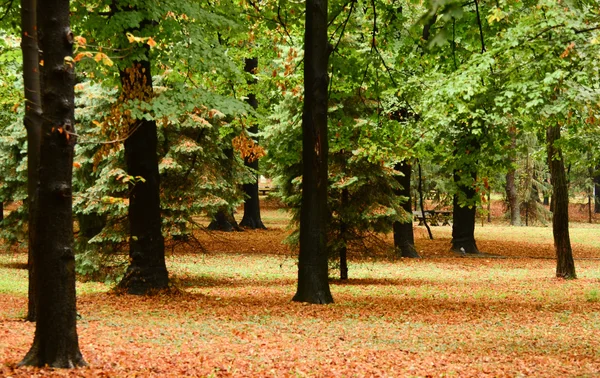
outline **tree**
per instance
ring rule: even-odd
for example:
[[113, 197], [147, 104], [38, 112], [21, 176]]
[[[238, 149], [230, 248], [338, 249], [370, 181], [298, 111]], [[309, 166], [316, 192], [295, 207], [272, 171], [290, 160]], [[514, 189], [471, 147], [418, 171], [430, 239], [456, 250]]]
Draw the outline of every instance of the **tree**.
[[[157, 129], [155, 120], [136, 119], [128, 124], [128, 137], [125, 142], [125, 157], [128, 175], [144, 179], [135, 183], [130, 193], [129, 200], [130, 250], [130, 264], [119, 286], [131, 294], [147, 294], [155, 290], [167, 288], [169, 283], [168, 274], [165, 261], [164, 239], [161, 229], [160, 196], [160, 184], [157, 153]], [[151, 66], [148, 60], [135, 62], [129, 67], [120, 72], [123, 96], [125, 101], [147, 101], [151, 99], [153, 91], [152, 85]]]
[[[420, 257], [414, 246], [414, 238], [412, 217], [409, 217], [409, 222], [404, 222], [396, 221], [393, 225], [394, 244], [397, 254], [402, 257], [407, 257], [416, 258]], [[412, 214], [411, 201], [410, 185], [412, 169], [412, 165], [407, 161], [403, 161], [397, 164], [396, 165], [395, 169], [403, 174], [396, 176], [398, 182], [401, 188], [396, 193], [406, 198], [403, 204], [404, 211], [408, 214]]]
[[41, 101], [43, 116], [40, 150], [39, 182], [37, 188], [36, 206], [34, 210], [35, 224], [39, 226], [33, 247], [35, 298], [37, 313], [35, 334], [32, 347], [19, 365], [69, 368], [86, 365], [79, 348], [76, 326], [76, 315], [75, 266], [73, 244], [72, 193], [71, 187], [73, 158], [75, 141], [74, 118], [74, 66], [71, 58], [74, 36], [70, 29], [68, 0], [47, 0], [37, 4], [37, 25], [40, 47], [44, 64], [40, 66]]
[[327, 248], [327, 233], [328, 149], [327, 117], [328, 99], [328, 61], [330, 50], [327, 33], [328, 17], [328, 0], [307, 0], [306, 4], [304, 44], [305, 48], [304, 63], [304, 102], [302, 118], [302, 200], [300, 214], [300, 244], [297, 291], [292, 301], [326, 304], [333, 302], [328, 279]]
[[35, 194], [38, 177], [39, 155], [42, 122], [40, 97], [39, 64], [36, 19], [36, 0], [21, 0], [21, 24], [22, 32], [21, 47], [23, 58], [23, 75], [25, 106], [24, 124], [27, 131], [27, 155], [28, 163], [27, 167], [28, 173], [27, 183], [28, 203], [28, 267], [29, 276], [28, 295], [28, 309], [26, 319], [33, 322], [36, 316], [35, 303], [33, 263], [33, 254], [32, 247], [35, 243], [36, 229], [33, 209], [36, 209]]
[[556, 143], [560, 141], [561, 135], [560, 125], [548, 127], [547, 132], [548, 162], [550, 167], [552, 190], [552, 196], [554, 205], [553, 212], [553, 230], [554, 242], [557, 258], [556, 276], [563, 278], [576, 278], [576, 275], [570, 240], [569, 230], [568, 207], [569, 202], [567, 176], [566, 176], [562, 151]]
[[[244, 214], [239, 226], [255, 229], [266, 229], [261, 219], [260, 210], [258, 179], [259, 159], [252, 153], [244, 158], [244, 164], [249, 168], [253, 170], [256, 180], [250, 183], [243, 184], [243, 190], [246, 196], [244, 203]], [[245, 58], [244, 71], [250, 75], [254, 74], [258, 67], [258, 58]], [[256, 110], [258, 107], [258, 102], [255, 93], [248, 93], [247, 103]], [[258, 131], [258, 126], [255, 122], [248, 130], [251, 134], [255, 135]], [[247, 84], [256, 84], [257, 79], [249, 79]]]
[[509, 151], [510, 157], [509, 157], [511, 166], [509, 166], [506, 176], [506, 184], [505, 188], [510, 212], [510, 224], [513, 226], [521, 226], [520, 207], [516, 182], [516, 143], [516, 130], [513, 126], [509, 131], [511, 139], [511, 151]]

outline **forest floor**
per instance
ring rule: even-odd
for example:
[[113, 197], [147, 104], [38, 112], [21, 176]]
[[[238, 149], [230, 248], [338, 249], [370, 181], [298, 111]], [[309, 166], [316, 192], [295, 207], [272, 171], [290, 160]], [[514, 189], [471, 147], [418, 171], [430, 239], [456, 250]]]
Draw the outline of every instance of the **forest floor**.
[[451, 227], [431, 227], [435, 240], [428, 240], [425, 228], [416, 226], [416, 245], [424, 259], [394, 259], [388, 248], [392, 236], [384, 238], [380, 248], [370, 252], [355, 247], [350, 254], [350, 278], [346, 283], [332, 277], [331, 288], [335, 304], [323, 306], [290, 302], [295, 290], [297, 267], [295, 254], [281, 242], [287, 235], [288, 214], [265, 205], [262, 218], [269, 230], [232, 233], [197, 233], [203, 250], [184, 244], [169, 244], [167, 262], [176, 290], [146, 298], [110, 293], [111, 286], [96, 282], [78, 282], [78, 330], [81, 349], [89, 367], [72, 370], [15, 368], [32, 343], [35, 325], [23, 321], [27, 291], [26, 253], [17, 249], [0, 252], [0, 376], [24, 377], [37, 376], [164, 377], [197, 376], [220, 377], [448, 377], [537, 377], [600, 376], [600, 224], [573, 223], [571, 229], [578, 279], [566, 281], [554, 278], [555, 265], [551, 226], [509, 227], [500, 216], [494, 216], [492, 223], [478, 223], [476, 236], [481, 250], [499, 257], [459, 258], [449, 252]]

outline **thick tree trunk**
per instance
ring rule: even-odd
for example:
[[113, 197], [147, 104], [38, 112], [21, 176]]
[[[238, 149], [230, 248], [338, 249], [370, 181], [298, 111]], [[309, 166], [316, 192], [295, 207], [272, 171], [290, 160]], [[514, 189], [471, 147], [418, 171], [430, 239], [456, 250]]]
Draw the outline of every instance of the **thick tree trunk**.
[[518, 198], [518, 194], [517, 189], [515, 183], [515, 169], [511, 167], [509, 171], [506, 176], [506, 194], [508, 201], [510, 212], [510, 224], [513, 226], [521, 226], [520, 206]]
[[[243, 188], [246, 198], [244, 205], [244, 214], [240, 224], [240, 226], [252, 229], [266, 229], [261, 219], [260, 210], [258, 179], [258, 173], [256, 173], [256, 180], [251, 183], [244, 184]], [[250, 59], [245, 59], [245, 64], [244, 71], [253, 75], [258, 67], [258, 58], [252, 58]], [[252, 157], [245, 157], [244, 165], [257, 172], [259, 168], [259, 160]], [[254, 109], [258, 109], [258, 102], [254, 93], [249, 93], [247, 101]], [[258, 125], [254, 124], [247, 130], [252, 134], [256, 134], [258, 131]], [[249, 84], [255, 84], [257, 80], [253, 79], [248, 81]]]
[[[142, 295], [168, 287], [169, 282], [165, 259], [164, 240], [161, 230], [160, 189], [157, 151], [157, 129], [155, 121], [141, 120], [132, 120], [128, 132], [132, 134], [125, 140], [125, 157], [128, 175], [142, 177], [145, 182], [136, 182], [130, 193], [129, 204], [130, 244], [130, 264], [119, 286], [131, 294]], [[125, 101], [137, 100], [142, 101], [149, 101], [152, 96], [152, 80], [150, 62], [146, 61], [135, 62], [132, 66], [120, 72], [123, 95]]]
[[37, 8], [39, 43], [43, 56], [44, 64], [41, 68], [41, 94], [43, 114], [42, 137], [40, 152], [39, 182], [37, 188], [37, 205], [35, 213], [35, 224], [43, 226], [38, 228], [33, 247], [35, 298], [37, 312], [35, 336], [32, 347], [19, 365], [69, 368], [86, 365], [80, 352], [76, 327], [76, 302], [75, 269], [72, 210], [72, 167], [75, 139], [74, 134], [74, 67], [66, 63], [65, 58], [72, 56], [73, 34], [69, 27], [69, 0], [48, 0], [39, 2]]
[[327, 254], [327, 231], [328, 157], [327, 110], [328, 104], [328, 66], [329, 48], [327, 29], [328, 5], [327, 0], [306, 0], [306, 7], [304, 73], [304, 83], [305, 93], [302, 122], [303, 138], [302, 162], [303, 166], [302, 196], [300, 220], [300, 243], [298, 280], [297, 291], [292, 301], [322, 304], [332, 303], [333, 299], [329, 288]]
[[[477, 247], [474, 236], [476, 212], [476, 205], [467, 206], [459, 204], [459, 196], [455, 193], [453, 200], [453, 214], [452, 237], [452, 245], [451, 250], [460, 254], [476, 254], [480, 253]], [[472, 185], [461, 185], [459, 184], [457, 188], [465, 194], [467, 201], [471, 201], [475, 198], [476, 192]], [[461, 181], [459, 172], [454, 171], [454, 181], [457, 183]], [[476, 179], [476, 173], [472, 172], [471, 175], [474, 183]]]
[[563, 278], [572, 279], [576, 278], [575, 268], [570, 240], [569, 230], [568, 207], [569, 202], [568, 193], [568, 184], [565, 172], [564, 162], [561, 149], [554, 146], [555, 142], [560, 139], [560, 124], [547, 129], [547, 135], [548, 161], [551, 176], [553, 211], [553, 230], [554, 242], [557, 258], [556, 276]]
[[28, 296], [28, 308], [26, 320], [35, 322], [35, 303], [33, 263], [33, 256], [32, 247], [35, 243], [35, 219], [34, 212], [36, 208], [35, 194], [38, 178], [38, 173], [41, 133], [42, 124], [40, 90], [39, 63], [37, 35], [36, 0], [21, 0], [21, 14], [22, 36], [21, 47], [23, 59], [23, 74], [25, 105], [24, 125], [27, 132], [28, 182], [28, 271], [29, 275]]
[[214, 215], [212, 220], [207, 228], [212, 231], [222, 231], [227, 232], [238, 231], [242, 231], [242, 230], [237, 223], [233, 214], [228, 208], [222, 208]]
[[412, 165], [406, 161], [396, 164], [395, 169], [403, 174], [395, 177], [401, 187], [399, 191], [396, 194], [407, 198], [406, 202], [404, 202], [402, 206], [409, 216], [409, 222], [394, 222], [393, 226], [394, 244], [396, 253], [399, 257], [418, 258], [420, 257], [414, 246], [414, 239], [411, 204], [411, 194], [410, 185], [412, 169]]

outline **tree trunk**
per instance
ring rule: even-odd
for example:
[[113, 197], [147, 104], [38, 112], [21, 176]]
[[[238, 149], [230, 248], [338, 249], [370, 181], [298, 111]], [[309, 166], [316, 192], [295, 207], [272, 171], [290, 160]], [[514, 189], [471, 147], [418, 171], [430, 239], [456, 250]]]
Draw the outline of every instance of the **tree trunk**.
[[[244, 214], [240, 224], [240, 226], [252, 229], [266, 229], [261, 219], [260, 210], [258, 179], [258, 174], [259, 164], [258, 159], [254, 159], [253, 157], [246, 157], [244, 161], [245, 166], [251, 168], [255, 173], [256, 180], [251, 183], [244, 184], [243, 188], [246, 198], [244, 205]], [[253, 75], [258, 67], [258, 58], [252, 58], [250, 59], [245, 59], [245, 64], [244, 71]], [[254, 109], [258, 109], [258, 102], [254, 93], [249, 93], [247, 101]], [[254, 124], [247, 130], [252, 134], [256, 134], [258, 131], [258, 125]], [[248, 84], [256, 84], [256, 79], [248, 80]]]
[[403, 208], [409, 216], [409, 222], [394, 222], [393, 226], [394, 244], [396, 253], [399, 257], [418, 258], [420, 257], [414, 246], [414, 238], [412, 217], [410, 184], [411, 178], [412, 166], [408, 161], [403, 161], [395, 165], [395, 170], [399, 171], [404, 175], [397, 175], [396, 179], [401, 187], [396, 194], [408, 198], [402, 205]]
[[[460, 254], [476, 254], [480, 253], [477, 247], [474, 236], [476, 212], [476, 206], [473, 205], [469, 206], [459, 204], [459, 196], [455, 193], [453, 200], [453, 214], [452, 237], [452, 245], [451, 250]], [[465, 194], [467, 201], [475, 199], [476, 191], [472, 185], [462, 185], [458, 184], [458, 189]], [[455, 169], [454, 176], [455, 183], [460, 182], [460, 174]], [[472, 171], [471, 175], [474, 183], [476, 179], [476, 173]]]
[[[340, 237], [342, 240], [342, 244], [340, 250], [340, 280], [348, 280], [348, 271], [347, 252], [348, 230], [348, 225], [340, 215], [341, 220], [340, 223]], [[341, 201], [341, 205], [342, 209], [346, 209], [349, 204], [349, 191], [345, 187], [342, 191]]]
[[[119, 286], [131, 294], [142, 295], [168, 287], [169, 282], [165, 259], [164, 240], [161, 230], [160, 189], [157, 151], [157, 129], [155, 121], [139, 119], [130, 121], [128, 132], [132, 134], [125, 140], [125, 157], [128, 175], [136, 177], [141, 176], [145, 181], [135, 183], [130, 193], [129, 199], [130, 249], [130, 264]], [[123, 97], [125, 101], [147, 101], [151, 99], [153, 90], [150, 62], [146, 60], [138, 62], [134, 62], [133, 66], [120, 72]]]
[[73, 34], [69, 27], [69, 0], [47, 0], [39, 2], [37, 10], [40, 49], [43, 51], [40, 82], [43, 116], [39, 174], [36, 199], [35, 224], [44, 226], [36, 230], [33, 247], [33, 255], [35, 291], [35, 302], [37, 311], [35, 335], [32, 347], [19, 365], [69, 368], [86, 365], [80, 352], [76, 327], [76, 302], [75, 269], [72, 209], [72, 167], [75, 141], [74, 132], [74, 67], [64, 60], [72, 55]]
[[238, 231], [242, 231], [242, 230], [237, 223], [233, 214], [229, 209], [225, 208], [221, 208], [213, 217], [212, 221], [207, 228], [212, 231], [222, 231], [227, 232]]
[[303, 167], [302, 196], [300, 220], [300, 243], [298, 279], [297, 291], [292, 301], [322, 304], [332, 303], [333, 299], [329, 288], [327, 254], [327, 224], [328, 212], [327, 205], [328, 183], [328, 144], [327, 121], [328, 99], [328, 67], [329, 47], [327, 30], [328, 20], [328, 0], [306, 0], [306, 6], [304, 73], [304, 102], [302, 122], [303, 140], [302, 163]]
[[35, 219], [34, 212], [36, 208], [35, 194], [38, 177], [38, 172], [42, 123], [41, 110], [39, 66], [37, 35], [36, 0], [21, 0], [21, 14], [22, 36], [21, 47], [23, 59], [23, 74], [25, 105], [25, 111], [24, 124], [27, 134], [28, 178], [28, 269], [29, 276], [28, 295], [28, 308], [26, 320], [35, 322], [35, 303], [33, 263], [33, 256], [32, 247], [35, 243]]
[[594, 194], [595, 210], [594, 208], [595, 213], [600, 213], [600, 166], [596, 166], [594, 177]]
[[561, 149], [555, 146], [555, 142], [560, 139], [560, 125], [548, 127], [547, 134], [548, 162], [551, 176], [553, 211], [553, 232], [555, 249], [557, 257], [557, 261], [556, 276], [561, 278], [574, 279], [576, 275], [570, 240], [569, 230], [568, 207], [569, 202], [567, 178], [565, 172], [564, 162]]
[[512, 166], [506, 176], [506, 194], [508, 201], [510, 212], [510, 224], [513, 226], [521, 226], [520, 206], [518, 198], [518, 194], [517, 189], [515, 183], [515, 176], [516, 170]]

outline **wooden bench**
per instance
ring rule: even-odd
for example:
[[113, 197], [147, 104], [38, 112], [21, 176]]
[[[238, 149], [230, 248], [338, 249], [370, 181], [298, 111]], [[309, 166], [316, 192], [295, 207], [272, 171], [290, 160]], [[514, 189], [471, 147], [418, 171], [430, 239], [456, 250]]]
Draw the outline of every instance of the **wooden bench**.
[[415, 221], [419, 220], [419, 226], [423, 226], [426, 219], [431, 226], [438, 226], [441, 224], [442, 226], [449, 225], [452, 218], [452, 211], [440, 210], [425, 210], [425, 220], [421, 211], [413, 211], [413, 218]]

